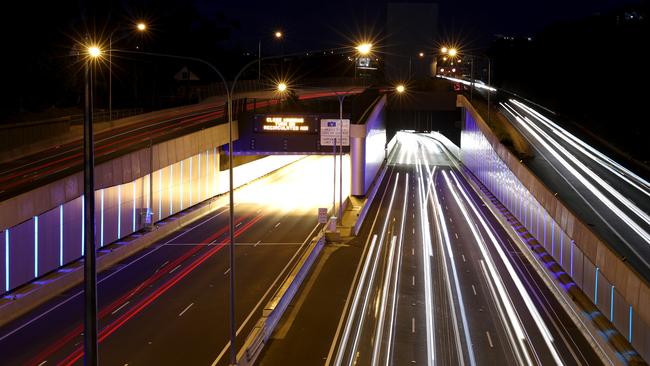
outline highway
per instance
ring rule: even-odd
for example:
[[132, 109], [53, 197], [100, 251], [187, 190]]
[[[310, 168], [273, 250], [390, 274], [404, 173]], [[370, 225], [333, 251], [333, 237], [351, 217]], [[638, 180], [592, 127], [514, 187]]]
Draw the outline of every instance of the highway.
[[[174, 109], [159, 111], [136, 117], [132, 123], [95, 134], [95, 160], [96, 164], [128, 152], [149, 146], [150, 142], [157, 143], [163, 141], [221, 123], [225, 123], [223, 101]], [[4, 200], [39, 186], [81, 170], [83, 161], [82, 141], [80, 139], [8, 162], [0, 164], [0, 201]], [[235, 119], [239, 109], [251, 110], [277, 104], [279, 99], [271, 99], [249, 103], [245, 106], [241, 105], [247, 99], [236, 99], [233, 108], [233, 115]], [[337, 91], [316, 90], [300, 90], [299, 99], [305, 100], [335, 96]], [[337, 93], [340, 94], [356, 94], [364, 90], [359, 88]], [[269, 91], [263, 94], [268, 97]]]
[[390, 157], [385, 180], [376, 197], [379, 207], [376, 215], [365, 220], [373, 220], [363, 253], [327, 359], [327, 365], [404, 365], [408, 364], [453, 365], [517, 364], [522, 365], [599, 365], [601, 361], [532, 267], [461, 173], [462, 168], [440, 143], [430, 137], [402, 132]]
[[554, 191], [558, 193], [563, 202], [584, 221], [634, 268], [646, 278], [650, 280], [650, 183], [615, 161], [602, 152], [568, 131], [549, 118], [547, 112], [541, 112], [513, 98], [500, 103], [503, 113], [528, 141], [535, 150], [536, 158], [526, 162], [536, 175]]
[[[219, 198], [223, 207], [99, 275], [99, 356], [101, 365], [227, 365], [229, 348], [228, 287], [230, 272], [228, 257], [228, 214], [227, 196]], [[238, 349], [260, 315], [263, 306], [291, 269], [308, 240], [317, 232], [317, 207], [330, 207], [332, 194], [331, 178], [332, 160], [328, 157], [316, 156], [305, 158], [236, 191], [236, 310]], [[0, 353], [3, 365], [81, 365], [83, 361], [82, 315], [83, 311], [82, 287], [76, 287], [10, 324], [0, 329]], [[324, 179], [312, 179], [320, 175]]]

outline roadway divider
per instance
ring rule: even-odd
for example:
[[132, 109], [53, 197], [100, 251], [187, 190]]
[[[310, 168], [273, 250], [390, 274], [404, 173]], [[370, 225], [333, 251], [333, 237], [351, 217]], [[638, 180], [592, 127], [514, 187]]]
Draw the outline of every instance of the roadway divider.
[[249, 334], [237, 355], [237, 365], [242, 366], [253, 365], [262, 351], [264, 346], [268, 341], [284, 312], [294, 297], [322, 250], [326, 241], [322, 231], [315, 237], [314, 237], [296, 265], [288, 276], [283, 282], [275, 294], [264, 307], [261, 318], [257, 322], [252, 330]]

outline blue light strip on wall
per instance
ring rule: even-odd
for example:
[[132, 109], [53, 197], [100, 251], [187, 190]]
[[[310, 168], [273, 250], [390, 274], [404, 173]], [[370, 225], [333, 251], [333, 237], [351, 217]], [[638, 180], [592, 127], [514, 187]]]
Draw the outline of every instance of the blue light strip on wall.
[[198, 161], [197, 165], [198, 169], [198, 196], [198, 200], [201, 201], [201, 155], [202, 155], [199, 151], [198, 157]]
[[173, 165], [170, 165], [169, 168], [170, 171], [169, 176], [170, 176], [169, 181], [169, 214], [172, 215], [173, 213]]
[[162, 218], [162, 191], [163, 193], [162, 186], [162, 170], [163, 169], [159, 170], [159, 198], [159, 207], [158, 212], [159, 218], [157, 219], [161, 220]]
[[614, 322], [614, 296], [615, 286], [613, 285], [611, 286], [610, 299], [610, 321], [613, 322]]
[[633, 315], [633, 309], [631, 304], [629, 307], [629, 323], [628, 336], [628, 340], [631, 344], [632, 341], [632, 337]]
[[599, 267], [596, 267], [595, 270], [595, 277], [594, 300], [594, 304], [598, 305], [598, 281]]
[[38, 216], [34, 216], [34, 277], [38, 277]]
[[9, 228], [5, 229], [5, 291], [8, 292], [10, 288], [9, 286], [10, 280], [10, 259], [9, 242], [10, 238], [9, 233]]
[[104, 189], [103, 189], [101, 190], [100, 191], [100, 247], [104, 247]]
[[84, 230], [85, 220], [85, 197], [84, 195], [80, 196], [82, 197], [81, 218], [81, 255], [84, 256], [85, 254], [85, 234]]
[[60, 226], [59, 237], [59, 265], [62, 266], [63, 264], [63, 205], [60, 205], [59, 210], [60, 218], [59, 222]]
[[120, 239], [121, 237], [121, 185], [118, 185], [118, 210], [117, 215], [118, 213], [117, 222], [117, 238]]
[[132, 196], [133, 200], [132, 217], [132, 232], [135, 232], [136, 230], [136, 181], [133, 181], [133, 186], [132, 190], [133, 195]]
[[183, 162], [181, 159], [180, 164], [180, 209], [182, 212], [183, 208]]

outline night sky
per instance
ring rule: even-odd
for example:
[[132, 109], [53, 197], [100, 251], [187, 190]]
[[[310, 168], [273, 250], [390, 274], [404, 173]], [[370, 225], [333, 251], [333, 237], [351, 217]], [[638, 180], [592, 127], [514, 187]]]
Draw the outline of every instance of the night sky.
[[[282, 28], [288, 36], [286, 40], [290, 47], [304, 48], [314, 42], [327, 46], [329, 40], [340, 43], [341, 35], [353, 35], [363, 31], [382, 30], [384, 16], [387, 0], [344, 1], [340, 0], [320, 1], [251, 1], [229, 2], [202, 0], [194, 0], [197, 7], [205, 14], [210, 14], [220, 11], [238, 18], [242, 23], [241, 38], [255, 44], [260, 34], [270, 35], [273, 29]], [[622, 0], [539, 0], [535, 1], [509, 0], [494, 1], [472, 0], [459, 1], [451, 0], [439, 0], [439, 32], [443, 37], [460, 38], [476, 47], [487, 45], [497, 33], [510, 36], [530, 36], [557, 21], [578, 19], [597, 13], [607, 11], [623, 4]]]

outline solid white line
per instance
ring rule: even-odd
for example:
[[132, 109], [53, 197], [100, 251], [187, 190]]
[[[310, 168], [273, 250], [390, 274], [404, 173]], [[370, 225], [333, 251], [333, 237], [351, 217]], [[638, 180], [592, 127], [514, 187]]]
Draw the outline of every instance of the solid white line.
[[[279, 280], [284, 274], [290, 265], [298, 255], [303, 247], [309, 240], [320, 224], [316, 224], [301, 246], [297, 249], [292, 258], [287, 262], [285, 266], [265, 292], [258, 302], [245, 319], [235, 333], [237, 337], [253, 316]], [[224, 346], [221, 351], [211, 365], [212, 366], [216, 366], [226, 352], [230, 346], [230, 340]]]
[[113, 315], [120, 311], [122, 309], [130, 303], [130, 301], [126, 301], [125, 303], [111, 313]]
[[170, 274], [172, 273], [182, 266], [182, 264], [179, 264], [179, 265], [175, 267], [175, 268], [168, 272]]
[[493, 344], [489, 331], [486, 331], [486, 333], [488, 340], [490, 348], [493, 348]]
[[191, 308], [194, 304], [195, 303], [192, 303], [188, 305], [178, 316], [180, 317]]

